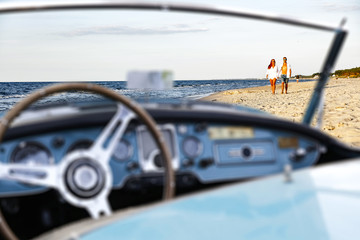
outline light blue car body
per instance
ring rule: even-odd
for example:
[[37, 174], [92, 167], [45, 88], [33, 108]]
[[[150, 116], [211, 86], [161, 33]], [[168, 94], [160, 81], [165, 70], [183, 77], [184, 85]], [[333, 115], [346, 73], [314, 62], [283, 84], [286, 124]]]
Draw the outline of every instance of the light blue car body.
[[240, 183], [219, 189], [176, 200], [112, 223], [83, 234], [80, 238], [84, 240], [113, 239], [182, 239], [267, 239], [356, 239], [356, 236], [360, 236], [360, 229], [358, 225], [360, 214], [360, 160], [352, 161], [298, 171], [293, 173], [290, 182], [285, 180], [283, 174], [245, 183]]

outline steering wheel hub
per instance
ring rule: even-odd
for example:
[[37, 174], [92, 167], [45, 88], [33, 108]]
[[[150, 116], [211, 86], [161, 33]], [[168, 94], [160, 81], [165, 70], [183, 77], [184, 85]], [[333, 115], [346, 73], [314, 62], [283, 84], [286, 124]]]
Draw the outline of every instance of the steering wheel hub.
[[103, 188], [105, 183], [106, 175], [100, 164], [88, 158], [80, 158], [70, 163], [65, 172], [65, 176], [64, 180], [68, 191], [69, 191], [77, 197], [82, 198], [91, 198], [95, 196], [100, 193]]

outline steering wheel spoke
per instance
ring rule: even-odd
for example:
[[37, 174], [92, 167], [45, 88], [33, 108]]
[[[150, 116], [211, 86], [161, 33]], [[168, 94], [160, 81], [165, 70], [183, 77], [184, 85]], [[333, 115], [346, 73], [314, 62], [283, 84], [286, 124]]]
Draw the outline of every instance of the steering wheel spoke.
[[89, 150], [93, 154], [98, 157], [95, 159], [100, 159], [106, 163], [109, 161], [115, 149], [117, 144], [120, 140], [124, 133], [130, 121], [135, 117], [134, 113], [122, 104], [117, 104], [117, 111], [111, 120], [104, 129], [95, 142]]
[[102, 197], [100, 198], [99, 198], [86, 205], [85, 207], [88, 212], [93, 219], [97, 219], [103, 216], [107, 216], [111, 215], [112, 212], [107, 199]]
[[59, 169], [56, 165], [52, 166], [46, 165], [38, 165], [20, 164], [0, 164], [0, 178], [3, 179], [13, 180], [28, 184], [38, 185], [46, 187], [57, 188], [59, 179]]

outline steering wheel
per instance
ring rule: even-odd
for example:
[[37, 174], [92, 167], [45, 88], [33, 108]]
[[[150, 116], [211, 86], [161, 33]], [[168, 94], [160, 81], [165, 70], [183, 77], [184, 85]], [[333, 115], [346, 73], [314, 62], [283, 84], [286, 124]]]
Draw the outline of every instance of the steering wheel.
[[[164, 160], [164, 181], [163, 200], [167, 200], [172, 198], [174, 194], [175, 184], [174, 172], [171, 166], [171, 158], [163, 137], [161, 133], [157, 128], [154, 120], [144, 109], [134, 102], [127, 98], [107, 88], [93, 84], [81, 83], [66, 83], [64, 84], [59, 84], [44, 88], [28, 96], [13, 107], [2, 119], [0, 123], [0, 144], [7, 129], [12, 122], [23, 110], [36, 101], [51, 94], [75, 90], [79, 90], [102, 95], [118, 102], [117, 111], [110, 121], [97, 138], [93, 145], [88, 149], [77, 150], [65, 155], [58, 164], [47, 166], [19, 164], [0, 163], [0, 179], [8, 179], [30, 184], [38, 185], [56, 189], [67, 202], [78, 207], [85, 208], [89, 213], [92, 218], [96, 219], [103, 215], [111, 215], [111, 209], [107, 199], [112, 187], [112, 172], [110, 168], [110, 160], [117, 143], [118, 143], [131, 120], [137, 116], [147, 126], [159, 149]], [[5, 220], [0, 209], [0, 230], [7, 239], [16, 239], [15, 234], [11, 230]]]

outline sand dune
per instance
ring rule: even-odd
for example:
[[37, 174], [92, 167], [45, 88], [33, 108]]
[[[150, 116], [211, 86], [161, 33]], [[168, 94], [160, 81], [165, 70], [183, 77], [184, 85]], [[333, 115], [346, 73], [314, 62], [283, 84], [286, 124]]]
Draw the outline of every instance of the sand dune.
[[[289, 83], [288, 94], [281, 94], [281, 85], [277, 85], [275, 95], [271, 94], [270, 86], [242, 89], [230, 90], [213, 94], [201, 99], [203, 100], [225, 102], [233, 104], [239, 104], [259, 109], [290, 120], [291, 121], [300, 122], [304, 115], [305, 110], [309, 102], [316, 81], [312, 82], [301, 82], [301, 79], [299, 83]], [[352, 146], [360, 147], [360, 78], [355, 79], [330, 79], [326, 87], [325, 94], [325, 101], [324, 116], [322, 128], [325, 132]], [[315, 127], [315, 121], [311, 124]]]

